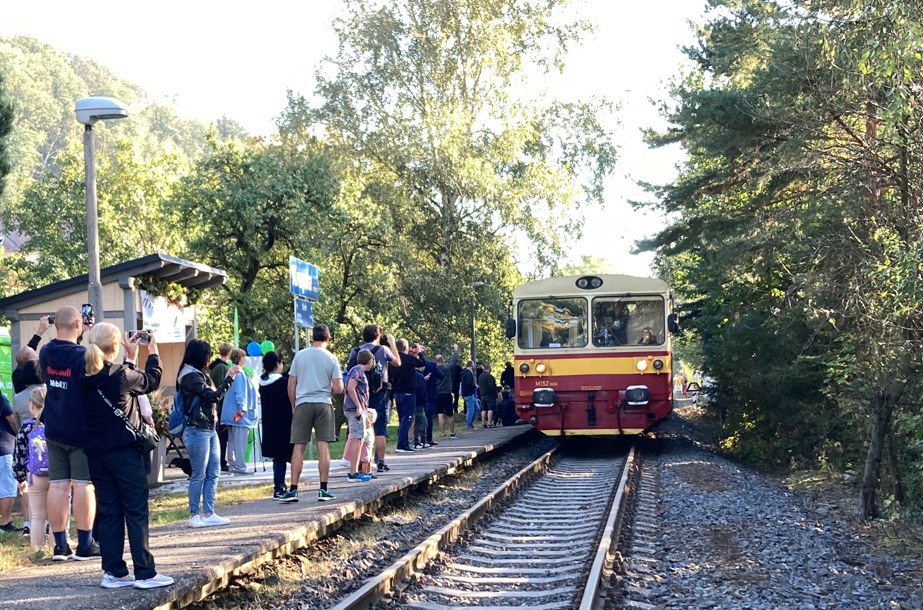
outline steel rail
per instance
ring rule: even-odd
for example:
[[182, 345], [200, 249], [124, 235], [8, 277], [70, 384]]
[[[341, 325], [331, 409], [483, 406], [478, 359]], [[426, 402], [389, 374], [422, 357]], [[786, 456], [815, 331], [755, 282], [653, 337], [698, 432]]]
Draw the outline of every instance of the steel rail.
[[534, 476], [547, 470], [557, 456], [559, 449], [556, 447], [538, 458], [524, 468], [450, 523], [428, 538], [332, 608], [331, 610], [365, 610], [393, 590], [398, 583], [424, 568], [429, 561], [440, 553], [443, 547], [456, 541], [471, 523], [475, 522], [496, 505], [503, 501], [529, 482]]
[[588, 575], [583, 595], [578, 610], [594, 610], [601, 606], [600, 591], [603, 580], [603, 573], [607, 566], [612, 564], [612, 556], [610, 551], [618, 542], [631, 489], [628, 485], [630, 475], [632, 474], [637, 456], [637, 445], [633, 445], [624, 463], [619, 483], [615, 491], [607, 520]]

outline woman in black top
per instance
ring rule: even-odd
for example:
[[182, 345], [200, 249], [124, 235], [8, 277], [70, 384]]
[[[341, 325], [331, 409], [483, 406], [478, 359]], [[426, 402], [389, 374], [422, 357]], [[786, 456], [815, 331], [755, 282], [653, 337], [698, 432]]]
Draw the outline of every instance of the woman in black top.
[[[150, 468], [149, 453], [143, 451], [125, 419], [136, 429], [140, 428], [141, 416], [137, 396], [154, 391], [159, 387], [162, 373], [156, 342], [153, 333], [149, 331], [148, 357], [143, 371], [134, 369], [139, 343], [139, 332], [129, 337], [112, 324], [98, 323], [90, 329], [85, 357], [85, 374], [80, 383], [80, 394], [85, 411], [86, 453], [92, 482], [96, 490], [97, 506], [96, 522], [104, 576], [100, 586], [107, 588], [133, 587], [144, 589], [173, 585], [173, 578], [156, 572], [154, 559], [149, 550], [148, 541], [149, 524], [147, 474]], [[135, 575], [130, 575], [122, 556], [126, 527]], [[126, 356], [124, 364], [115, 364], [120, 345], [125, 349]]]
[[282, 374], [283, 364], [281, 356], [275, 350], [265, 353], [262, 360], [263, 372], [259, 381], [259, 392], [262, 409], [262, 456], [273, 458], [274, 499], [280, 498], [287, 490], [285, 480], [287, 464], [292, 457], [291, 428], [293, 410], [288, 395], [288, 374]]
[[195, 528], [230, 524], [229, 520], [214, 513], [218, 474], [220, 466], [220, 450], [216, 424], [218, 420], [216, 405], [226, 393], [240, 369], [238, 365], [231, 366], [221, 386], [215, 388], [211, 379], [205, 371], [211, 355], [210, 345], [202, 339], [194, 339], [187, 344], [176, 385], [177, 392], [183, 392], [184, 404], [190, 416], [182, 435], [183, 442], [188, 451], [191, 469], [188, 493], [190, 518], [187, 525]]

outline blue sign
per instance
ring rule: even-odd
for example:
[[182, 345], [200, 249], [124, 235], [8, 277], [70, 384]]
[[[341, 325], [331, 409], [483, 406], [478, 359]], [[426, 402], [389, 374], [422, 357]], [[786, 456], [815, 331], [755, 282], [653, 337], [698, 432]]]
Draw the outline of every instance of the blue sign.
[[310, 328], [314, 326], [313, 309], [313, 302], [299, 298], [295, 298], [295, 325], [302, 328]]
[[290, 280], [290, 290], [292, 294], [306, 298], [315, 300], [319, 299], [319, 281], [318, 268], [314, 265], [290, 256], [289, 260]]

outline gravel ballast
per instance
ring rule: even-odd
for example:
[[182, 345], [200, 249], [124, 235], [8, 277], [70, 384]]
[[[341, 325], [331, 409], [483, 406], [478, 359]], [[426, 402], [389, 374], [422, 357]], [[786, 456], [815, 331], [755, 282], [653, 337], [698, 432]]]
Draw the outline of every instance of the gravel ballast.
[[[659, 511], [662, 581], [650, 586], [645, 602], [659, 608], [718, 608], [760, 610], [796, 609], [801, 610], [842, 609], [923, 609], [923, 590], [920, 585], [923, 565], [918, 559], [901, 559], [884, 555], [865, 545], [859, 535], [863, 524], [830, 510], [829, 502], [815, 500], [810, 493], [789, 490], [775, 482], [679, 437], [663, 441], [656, 459], [660, 493]], [[696, 435], [679, 413], [663, 430]]]

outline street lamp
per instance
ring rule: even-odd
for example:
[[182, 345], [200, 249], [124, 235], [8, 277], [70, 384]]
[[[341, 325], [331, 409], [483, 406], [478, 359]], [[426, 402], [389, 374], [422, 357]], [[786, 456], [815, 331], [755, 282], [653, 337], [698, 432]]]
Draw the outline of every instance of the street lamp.
[[472, 324], [471, 329], [472, 334], [471, 343], [471, 359], [475, 368], [475, 375], [476, 377], [477, 364], [476, 353], [476, 320], [475, 316], [476, 304], [476, 289], [483, 286], [485, 282], [477, 281], [469, 285], [471, 289], [471, 320]]
[[99, 120], [120, 119], [128, 116], [128, 109], [125, 104], [113, 98], [105, 97], [89, 97], [76, 100], [76, 120], [85, 125], [84, 138], [87, 224], [88, 274], [89, 281], [88, 290], [88, 299], [93, 308], [96, 321], [103, 321], [104, 313], [99, 263], [98, 230], [98, 217], [95, 166], [95, 137], [92, 126]]

